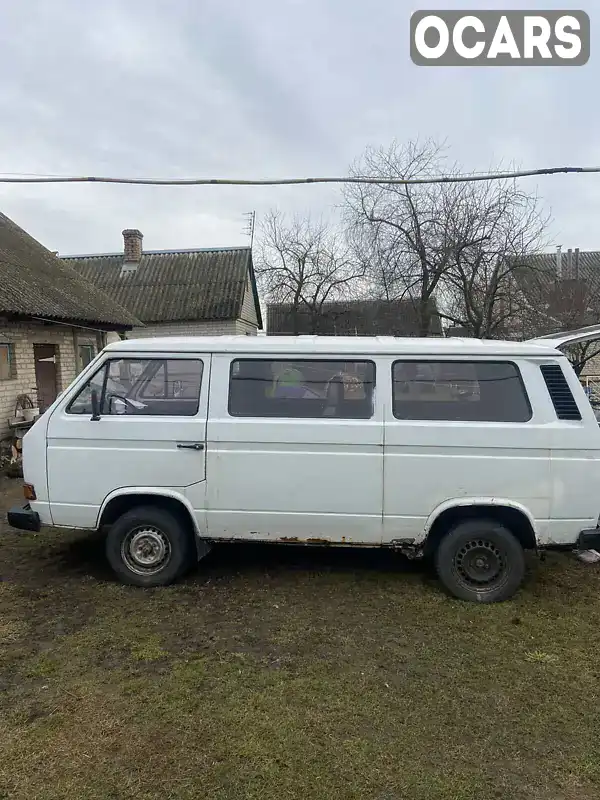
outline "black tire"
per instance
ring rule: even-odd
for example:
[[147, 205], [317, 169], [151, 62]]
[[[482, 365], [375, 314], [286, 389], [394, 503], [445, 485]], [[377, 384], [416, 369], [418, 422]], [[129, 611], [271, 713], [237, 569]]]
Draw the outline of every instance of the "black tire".
[[152, 587], [168, 585], [182, 575], [193, 564], [193, 535], [179, 519], [169, 511], [151, 506], [139, 506], [124, 513], [109, 529], [106, 542], [106, 554], [111, 567], [123, 583], [143, 587]]
[[511, 531], [495, 520], [483, 518], [467, 520], [457, 524], [441, 539], [435, 554], [435, 565], [440, 581], [449, 593], [462, 600], [487, 603], [500, 602], [510, 599], [517, 591], [523, 582], [525, 574], [525, 561], [523, 548]]

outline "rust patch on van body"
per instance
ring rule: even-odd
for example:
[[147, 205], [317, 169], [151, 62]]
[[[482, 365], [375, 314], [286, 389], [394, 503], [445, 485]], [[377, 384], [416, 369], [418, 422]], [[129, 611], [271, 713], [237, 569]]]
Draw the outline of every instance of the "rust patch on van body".
[[279, 537], [273, 540], [264, 540], [267, 541], [273, 541], [276, 543], [309, 545], [322, 546], [329, 546], [333, 547], [338, 546], [366, 547], [373, 548], [385, 546], [380, 542], [353, 542], [346, 537], [342, 537], [338, 540], [333, 540], [317, 537], [309, 537], [305, 538], [295, 537]]
[[339, 542], [332, 541], [327, 539], [314, 537], [301, 538], [297, 537], [280, 537], [275, 540], [281, 543], [292, 543], [312, 545], [326, 545], [339, 544]]

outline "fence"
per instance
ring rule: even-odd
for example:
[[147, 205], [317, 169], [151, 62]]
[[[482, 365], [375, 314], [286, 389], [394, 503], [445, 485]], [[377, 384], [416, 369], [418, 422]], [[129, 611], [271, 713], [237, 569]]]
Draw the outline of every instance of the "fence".
[[591, 402], [600, 404], [600, 375], [587, 375], [580, 377], [580, 381], [584, 388]]

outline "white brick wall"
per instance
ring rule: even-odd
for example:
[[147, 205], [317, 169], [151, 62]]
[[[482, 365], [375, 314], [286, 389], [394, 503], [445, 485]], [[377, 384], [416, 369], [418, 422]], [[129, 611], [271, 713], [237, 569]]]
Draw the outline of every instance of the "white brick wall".
[[596, 356], [592, 358], [585, 364], [582, 372], [582, 376], [600, 376], [600, 356]]
[[257, 327], [257, 323], [248, 322], [240, 319], [236, 321], [236, 334], [241, 334], [257, 335], [258, 330]]
[[237, 333], [245, 333], [245, 330], [238, 330], [238, 326], [245, 324], [240, 321], [222, 321], [196, 322], [192, 321], [188, 322], [184, 322], [149, 324], [142, 328], [135, 328], [127, 334], [127, 338], [138, 338], [162, 336], [216, 335], [233, 335]]
[[36, 402], [36, 384], [33, 344], [51, 344], [57, 346], [57, 392], [62, 391], [70, 384], [80, 370], [76, 348], [81, 344], [94, 344], [96, 354], [102, 345], [101, 334], [61, 325], [45, 325], [41, 323], [0, 323], [0, 342], [13, 344], [16, 377], [0, 381], [0, 436], [3, 437], [9, 434], [8, 420], [14, 416], [16, 398], [20, 394], [28, 394]]

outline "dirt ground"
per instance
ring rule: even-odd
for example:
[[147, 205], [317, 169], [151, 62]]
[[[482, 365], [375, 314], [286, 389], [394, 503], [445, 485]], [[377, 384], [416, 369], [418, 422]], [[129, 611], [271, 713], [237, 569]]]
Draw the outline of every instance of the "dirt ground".
[[[386, 552], [236, 545], [220, 546], [182, 583], [162, 590], [142, 590], [116, 584], [105, 563], [101, 538], [77, 532], [50, 530], [37, 535], [9, 530], [2, 512], [0, 529], [0, 797], [33, 800], [143, 798], [343, 798], [477, 800], [589, 800], [600, 796], [600, 643], [600, 567], [578, 563], [572, 556], [551, 556], [542, 564], [532, 558], [526, 587], [514, 601], [493, 606], [468, 605], [446, 597], [429, 571]], [[21, 499], [21, 483], [4, 479], [0, 485], [1, 510]]]

